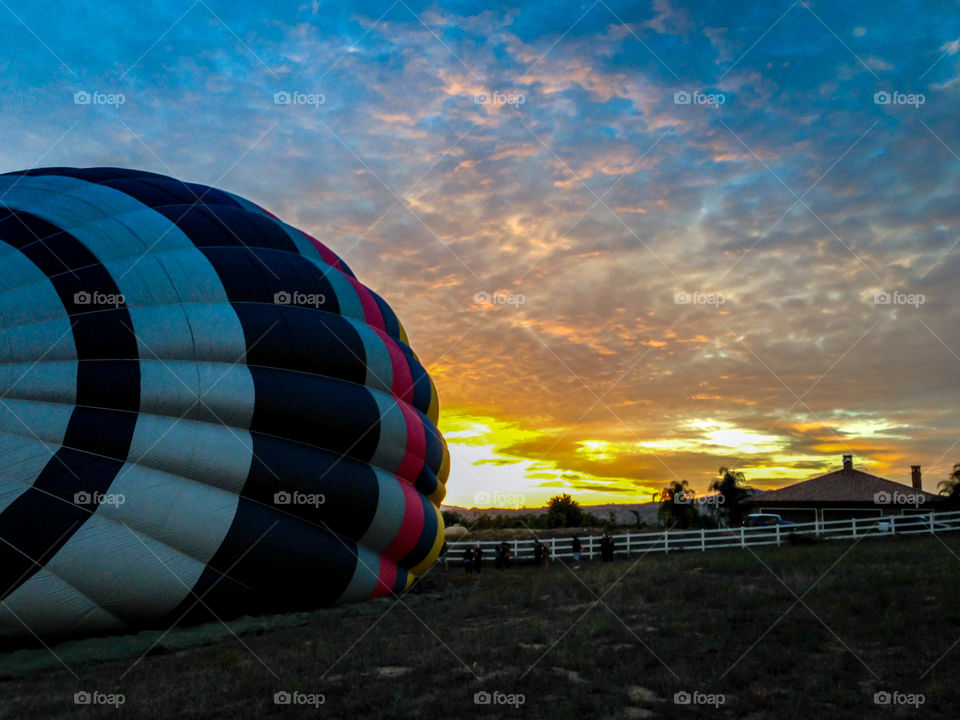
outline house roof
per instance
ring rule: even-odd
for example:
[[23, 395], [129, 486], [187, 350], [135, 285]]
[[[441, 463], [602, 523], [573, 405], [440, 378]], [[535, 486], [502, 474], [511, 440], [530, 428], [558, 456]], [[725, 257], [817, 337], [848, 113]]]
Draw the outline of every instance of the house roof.
[[856, 503], [875, 504], [875, 494], [884, 492], [890, 495], [922, 492], [925, 503], [943, 501], [942, 497], [923, 491], [918, 491], [910, 486], [892, 481], [851, 468], [842, 469], [782, 488], [757, 494], [743, 502], [744, 504], [765, 505], [773, 503]]

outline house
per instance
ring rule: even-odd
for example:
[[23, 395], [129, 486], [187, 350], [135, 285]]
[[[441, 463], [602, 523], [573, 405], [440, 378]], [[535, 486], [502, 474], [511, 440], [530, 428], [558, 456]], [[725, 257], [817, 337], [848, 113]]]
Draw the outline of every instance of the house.
[[911, 466], [911, 484], [907, 485], [854, 469], [852, 455], [843, 455], [841, 469], [779, 489], [756, 494], [741, 503], [747, 512], [768, 512], [780, 514], [786, 521], [805, 522], [838, 520], [858, 517], [877, 517], [930, 511], [944, 504], [946, 498], [923, 491], [920, 465]]

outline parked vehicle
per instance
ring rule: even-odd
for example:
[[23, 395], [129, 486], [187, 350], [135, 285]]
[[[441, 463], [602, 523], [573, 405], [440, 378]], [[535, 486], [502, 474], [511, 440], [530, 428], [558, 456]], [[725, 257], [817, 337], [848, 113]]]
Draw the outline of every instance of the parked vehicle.
[[796, 527], [797, 523], [790, 521], [783, 520], [780, 515], [772, 513], [755, 513], [749, 515], [744, 519], [743, 524], [746, 527], [771, 527], [775, 526], [788, 527]]
[[[879, 521], [876, 526], [877, 531], [881, 533], [930, 530], [931, 524], [929, 515], [902, 515], [900, 516], [886, 516]], [[950, 529], [948, 525], [934, 521], [933, 526], [933, 530], [945, 530]]]

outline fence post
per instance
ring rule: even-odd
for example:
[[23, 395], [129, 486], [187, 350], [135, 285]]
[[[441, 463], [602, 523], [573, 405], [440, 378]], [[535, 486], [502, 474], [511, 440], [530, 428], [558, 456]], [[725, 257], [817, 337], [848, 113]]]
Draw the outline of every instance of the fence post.
[[706, 548], [705, 535], [705, 529], [701, 527], [701, 552], [705, 552]]
[[631, 541], [632, 533], [628, 532], [626, 538], [626, 554], [628, 558], [631, 553]]
[[781, 529], [779, 524], [777, 524], [776, 527], [776, 542], [777, 546], [781, 546]]
[[931, 511], [928, 517], [929, 517], [929, 525], [930, 531], [933, 535], [934, 531], [934, 513], [935, 512]]
[[745, 536], [745, 527], [741, 526], [740, 530], [741, 540], [741, 548], [745, 548], [746, 547]]

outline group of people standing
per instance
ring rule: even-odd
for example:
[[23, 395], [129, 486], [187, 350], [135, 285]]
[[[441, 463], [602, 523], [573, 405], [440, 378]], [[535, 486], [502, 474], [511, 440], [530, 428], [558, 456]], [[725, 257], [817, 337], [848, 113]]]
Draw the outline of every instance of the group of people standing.
[[467, 574], [475, 573], [480, 574], [482, 567], [483, 550], [477, 542], [472, 548], [468, 547], [464, 550], [463, 557], [463, 566]]
[[[472, 547], [464, 548], [462, 562], [465, 572], [469, 574], [481, 572], [484, 552], [479, 543], [475, 543]], [[507, 541], [503, 540], [494, 548], [494, 563], [496, 568], [501, 570], [509, 568], [511, 564], [513, 552]], [[549, 542], [543, 543], [538, 537], [534, 539], [534, 566], [549, 567], [551, 552]], [[611, 536], [605, 533], [600, 540], [600, 553], [602, 562], [609, 562], [613, 560], [615, 549], [615, 542]], [[577, 535], [571, 539], [571, 546], [574, 568], [580, 568], [583, 547], [582, 543]]]
[[[478, 542], [472, 547], [467, 547], [463, 553], [462, 562], [465, 572], [468, 574], [481, 572], [484, 553]], [[509, 544], [504, 540], [494, 548], [494, 564], [496, 569], [504, 570], [510, 567], [513, 552]], [[546, 557], [544, 550], [545, 546], [537, 538], [534, 550], [535, 564], [543, 564]]]

